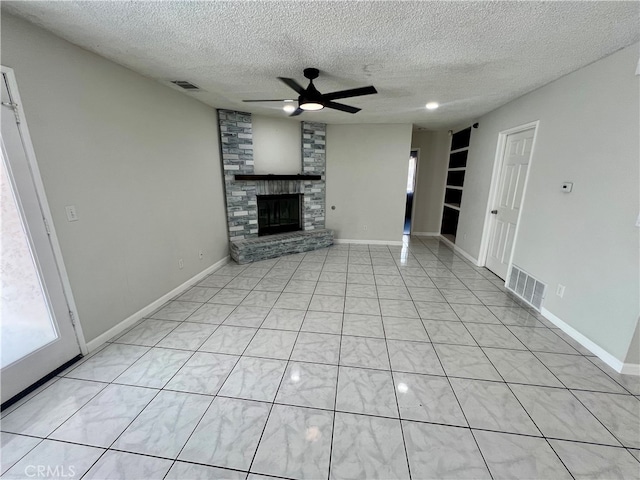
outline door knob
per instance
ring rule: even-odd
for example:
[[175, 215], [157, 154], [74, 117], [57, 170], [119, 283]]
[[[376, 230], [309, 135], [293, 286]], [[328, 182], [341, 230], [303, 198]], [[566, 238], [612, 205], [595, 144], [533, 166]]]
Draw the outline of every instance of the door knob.
[[499, 210], [495, 209], [491, 211], [492, 212], [490, 213], [495, 215], [499, 212], [497, 211]]

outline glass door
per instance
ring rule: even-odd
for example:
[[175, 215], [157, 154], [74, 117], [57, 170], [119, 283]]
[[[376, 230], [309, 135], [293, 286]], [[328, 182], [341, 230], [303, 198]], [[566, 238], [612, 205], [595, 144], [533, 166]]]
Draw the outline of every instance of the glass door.
[[63, 284], [45, 220], [45, 207], [40, 196], [45, 193], [36, 187], [37, 165], [28, 158], [24, 120], [18, 113], [17, 90], [10, 87], [10, 72], [2, 67], [1, 148], [2, 165], [0, 169], [0, 284], [1, 291], [0, 330], [1, 402], [5, 402], [79, 354], [80, 348], [72, 322]]
[[415, 188], [418, 157], [418, 150], [411, 150], [409, 161], [406, 196], [406, 202], [403, 233], [405, 235], [411, 235], [412, 226], [413, 204]]

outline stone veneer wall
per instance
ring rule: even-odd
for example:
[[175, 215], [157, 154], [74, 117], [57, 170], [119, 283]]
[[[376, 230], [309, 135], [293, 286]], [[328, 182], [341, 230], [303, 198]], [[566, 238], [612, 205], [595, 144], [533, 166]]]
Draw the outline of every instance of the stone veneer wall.
[[256, 190], [255, 182], [236, 181], [233, 177], [237, 174], [253, 174], [254, 170], [251, 113], [218, 110], [220, 141], [225, 183], [226, 203], [229, 235], [230, 239], [239, 239], [257, 237], [258, 233]]
[[302, 174], [313, 174], [322, 176], [321, 180], [304, 182], [304, 200], [303, 215], [304, 217], [303, 230], [323, 229], [325, 225], [325, 203], [326, 183], [325, 179], [326, 157], [326, 125], [320, 123], [302, 122]]
[[[232, 241], [258, 237], [257, 203], [256, 196], [257, 192], [270, 191], [270, 182], [262, 181], [235, 181], [235, 174], [254, 174], [254, 169], [251, 114], [242, 112], [218, 110], [221, 150], [224, 173], [229, 236]], [[302, 224], [304, 230], [323, 229], [325, 224], [325, 207], [326, 125], [320, 123], [302, 122], [302, 149], [301, 174], [322, 175], [321, 180], [313, 181], [302, 180], [298, 182], [290, 182], [289, 192], [278, 193], [303, 193]]]

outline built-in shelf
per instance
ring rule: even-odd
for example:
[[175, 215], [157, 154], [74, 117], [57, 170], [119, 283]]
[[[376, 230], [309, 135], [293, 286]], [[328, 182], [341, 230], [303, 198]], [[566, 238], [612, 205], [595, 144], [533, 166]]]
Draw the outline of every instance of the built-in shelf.
[[472, 128], [469, 127], [453, 134], [451, 140], [445, 195], [443, 203], [443, 213], [441, 225], [441, 235], [455, 243], [455, 238], [457, 231], [463, 187], [466, 173], [467, 161]]
[[252, 181], [256, 181], [260, 180], [265, 181], [292, 180], [320, 180], [322, 179], [321, 175], [312, 175], [294, 174], [290, 175], [284, 174], [265, 174], [267, 175], [253, 174], [250, 175], [246, 174], [238, 174], [234, 176], [235, 180]]
[[451, 150], [450, 153], [451, 154], [453, 154], [461, 152], [468, 151], [469, 149], [468, 145], [467, 147], [461, 148], [455, 150]]

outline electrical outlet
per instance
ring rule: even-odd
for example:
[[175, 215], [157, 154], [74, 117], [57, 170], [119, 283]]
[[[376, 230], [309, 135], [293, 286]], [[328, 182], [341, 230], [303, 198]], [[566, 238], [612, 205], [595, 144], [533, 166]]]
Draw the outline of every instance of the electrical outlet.
[[556, 292], [557, 296], [558, 296], [561, 298], [563, 298], [565, 291], [565, 286], [560, 284], [558, 284]]
[[201, 251], [200, 249], [199, 254], [199, 259], [203, 259], [204, 254], [202, 249]]
[[183, 259], [181, 257], [178, 261], [178, 267], [179, 269], [183, 269], [184, 265]]

